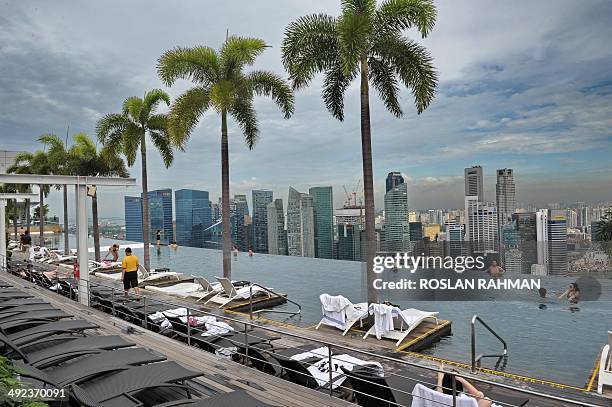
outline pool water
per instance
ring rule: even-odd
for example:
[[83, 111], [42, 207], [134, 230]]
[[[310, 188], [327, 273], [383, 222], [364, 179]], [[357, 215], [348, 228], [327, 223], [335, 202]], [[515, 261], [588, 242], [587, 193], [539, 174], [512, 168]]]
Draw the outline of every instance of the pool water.
[[[452, 320], [452, 336], [445, 338], [423, 353], [470, 364], [470, 320], [476, 313], [507, 341], [509, 357], [504, 370], [515, 373], [582, 387], [586, 384], [601, 349], [607, 341], [607, 331], [612, 329], [612, 301], [582, 302], [576, 311], [560, 300], [548, 299], [545, 310], [539, 307], [539, 300], [512, 302], [424, 302], [398, 303], [402, 308], [411, 307], [429, 311], [438, 311], [440, 319]], [[342, 294], [354, 302], [361, 302], [363, 298], [361, 290], [361, 264], [357, 262], [256, 254], [250, 258], [246, 253], [241, 253], [232, 260], [232, 278], [252, 281], [284, 293], [302, 306], [302, 315], [287, 319], [287, 315], [270, 313], [266, 317], [306, 326], [318, 323], [322, 314], [318, 297], [321, 293]], [[211, 278], [222, 275], [222, 252], [217, 250], [182, 247], [176, 249], [151, 247], [151, 267], [168, 267], [174, 271]], [[501, 352], [501, 343], [479, 326], [477, 340], [477, 354], [496, 354]], [[556, 291], [561, 291], [572, 278], [558, 278]], [[603, 291], [612, 293], [612, 280], [601, 280]], [[483, 362], [484, 367], [494, 367], [496, 360], [488, 359]], [[287, 303], [280, 308], [295, 309], [294, 305]], [[135, 249], [135, 254], [142, 257], [142, 249]], [[103, 239], [103, 246], [111, 242]], [[57, 246], [62, 245], [58, 237]]]

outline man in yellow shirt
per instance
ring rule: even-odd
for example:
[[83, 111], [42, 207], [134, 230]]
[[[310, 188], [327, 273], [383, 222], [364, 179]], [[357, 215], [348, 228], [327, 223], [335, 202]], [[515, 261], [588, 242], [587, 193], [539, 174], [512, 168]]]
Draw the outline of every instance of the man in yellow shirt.
[[125, 256], [122, 261], [122, 278], [124, 289], [124, 293], [127, 298], [128, 292], [130, 288], [134, 288], [136, 295], [139, 296], [138, 279], [138, 274], [139, 262], [138, 257], [132, 254], [132, 250], [129, 247], [125, 249]]

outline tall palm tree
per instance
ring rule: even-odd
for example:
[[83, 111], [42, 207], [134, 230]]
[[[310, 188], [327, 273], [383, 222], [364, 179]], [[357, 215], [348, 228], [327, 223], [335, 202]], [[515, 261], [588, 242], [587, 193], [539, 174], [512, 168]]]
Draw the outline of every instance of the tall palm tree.
[[[98, 151], [96, 145], [93, 140], [84, 133], [79, 133], [73, 136], [74, 143], [67, 152], [67, 165], [71, 173], [75, 175], [88, 176], [111, 176], [128, 177], [129, 175], [122, 159], [116, 151], [106, 147]], [[96, 262], [101, 260], [100, 249], [97, 193], [93, 193], [92, 198], [92, 229], [94, 240], [94, 249]]]
[[[67, 160], [67, 141], [64, 141], [55, 134], [44, 134], [37, 139], [46, 147], [49, 163], [51, 167], [51, 172], [55, 175], [71, 175]], [[64, 254], [70, 254], [68, 230], [68, 202], [67, 185], [63, 185], [56, 185], [56, 189], [62, 188], [63, 192], [63, 219], [64, 241]]]
[[197, 85], [178, 97], [172, 106], [170, 114], [170, 133], [176, 146], [184, 146], [200, 118], [210, 108], [221, 115], [222, 222], [223, 248], [223, 273], [226, 278], [231, 278], [231, 240], [229, 198], [228, 114], [241, 128], [246, 143], [249, 149], [254, 148], [258, 135], [258, 125], [253, 103], [254, 96], [267, 96], [272, 98], [284, 114], [285, 118], [289, 118], [294, 110], [294, 100], [292, 90], [281, 77], [271, 72], [258, 70], [244, 72], [245, 68], [253, 65], [256, 59], [267, 47], [262, 39], [230, 36], [218, 51], [206, 46], [187, 48], [178, 47], [164, 53], [158, 60], [158, 75], [167, 86], [173, 85], [177, 79], [189, 79]]
[[[51, 166], [49, 162], [48, 156], [45, 151], [38, 150], [34, 153], [24, 152], [17, 154], [13, 165], [7, 169], [7, 173], [26, 174], [34, 174], [47, 175], [51, 173]], [[49, 185], [41, 185], [39, 187], [39, 204], [42, 208], [44, 204], [44, 197], [48, 196], [50, 189]], [[39, 220], [39, 242], [40, 246], [44, 246], [44, 216], [41, 216]], [[26, 215], [28, 218], [27, 222], [29, 227], [30, 223], [29, 218], [29, 200], [26, 200], [27, 211]]]
[[369, 95], [370, 84], [376, 89], [387, 110], [396, 117], [402, 117], [403, 111], [399, 102], [400, 84], [410, 89], [419, 115], [433, 99], [438, 77], [431, 57], [426, 49], [403, 35], [403, 31], [408, 28], [416, 28], [424, 39], [434, 26], [437, 12], [432, 0], [385, 0], [378, 8], [375, 0], [342, 0], [342, 14], [338, 17], [316, 14], [305, 16], [289, 24], [286, 29], [282, 47], [283, 64], [288, 72], [294, 89], [299, 89], [308, 85], [317, 73], [324, 73], [322, 98], [329, 112], [341, 122], [344, 118], [344, 93], [352, 81], [359, 77], [361, 114], [361, 138], [365, 209], [367, 283], [368, 301], [376, 301], [376, 292], [373, 285], [372, 263], [376, 245]]
[[602, 217], [600, 221], [597, 223], [597, 227], [596, 238], [601, 241], [612, 241], [612, 207], [606, 211], [606, 212]]
[[170, 98], [167, 93], [159, 89], [150, 90], [141, 98], [135, 96], [127, 98], [124, 102], [122, 112], [107, 114], [98, 121], [96, 128], [98, 140], [114, 152], [122, 152], [127, 159], [128, 166], [134, 166], [138, 150], [140, 148], [142, 177], [142, 208], [144, 255], [144, 265], [147, 271], [150, 267], [149, 244], [151, 237], [149, 218], [146, 137], [148, 133], [155, 147], [160, 153], [167, 169], [172, 164], [174, 156], [173, 149], [167, 129], [167, 115], [155, 112], [161, 101], [170, 106]]

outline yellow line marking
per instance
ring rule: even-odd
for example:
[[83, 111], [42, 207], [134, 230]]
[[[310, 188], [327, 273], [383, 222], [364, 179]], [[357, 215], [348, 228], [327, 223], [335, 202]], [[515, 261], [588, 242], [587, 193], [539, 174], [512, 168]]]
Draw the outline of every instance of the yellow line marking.
[[444, 327], [450, 324], [450, 321], [444, 321], [437, 325], [436, 326], [435, 328], [428, 331], [424, 333], [412, 340], [405, 344], [398, 346], [395, 351], [398, 352], [402, 351], [413, 344], [431, 335], [440, 330]]
[[591, 391], [596, 377], [597, 377], [599, 371], [601, 355], [596, 359], [596, 360], [590, 379], [586, 387], [586, 391]]

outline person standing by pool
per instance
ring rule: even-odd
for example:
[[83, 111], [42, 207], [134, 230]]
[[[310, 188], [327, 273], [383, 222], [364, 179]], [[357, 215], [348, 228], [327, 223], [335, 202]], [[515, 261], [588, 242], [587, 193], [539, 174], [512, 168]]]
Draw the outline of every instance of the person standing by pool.
[[113, 244], [113, 245], [109, 247], [109, 251], [108, 252], [103, 259], [104, 260], [108, 260], [106, 259], [110, 256], [112, 256], [113, 260], [111, 261], [116, 262], [118, 261], [119, 253], [119, 245], [117, 244]]
[[24, 252], [28, 252], [30, 248], [32, 243], [32, 239], [28, 230], [26, 230], [23, 237], [22, 247], [22, 251]]
[[577, 284], [578, 283], [570, 283], [570, 284], [567, 290], [560, 296], [559, 295], [559, 299], [566, 298], [567, 298], [571, 305], [572, 304], [576, 304], [579, 302], [580, 298], [580, 290]]
[[127, 298], [129, 289], [132, 288], [134, 289], [136, 296], [139, 296], [138, 279], [138, 274], [139, 262], [138, 257], [132, 254], [132, 250], [129, 247], [125, 249], [125, 256], [122, 261], [122, 278], [124, 289], [124, 294]]
[[156, 234], [156, 244], [159, 248], [161, 241], [161, 230], [157, 229]]

